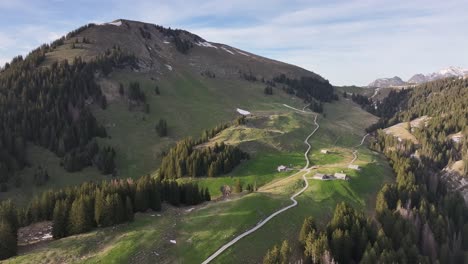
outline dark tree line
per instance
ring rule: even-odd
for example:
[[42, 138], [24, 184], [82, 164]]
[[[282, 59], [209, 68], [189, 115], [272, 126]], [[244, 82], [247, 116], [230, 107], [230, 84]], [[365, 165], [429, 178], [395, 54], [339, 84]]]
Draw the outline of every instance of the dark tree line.
[[201, 76], [207, 77], [208, 78], [212, 78], [212, 79], [216, 78], [216, 77], [215, 73], [209, 70], [206, 70], [201, 72]]
[[102, 93], [94, 78], [95, 72], [109, 73], [113, 67], [121, 67], [125, 65], [134, 65], [135, 57], [126, 54], [117, 48], [108, 51], [91, 62], [85, 62], [77, 57], [71, 65], [66, 61], [52, 63], [49, 67], [38, 67], [44, 60], [46, 53], [54, 48], [50, 45], [44, 45], [30, 53], [25, 59], [20, 56], [12, 60], [0, 76], [0, 182], [6, 183], [16, 171], [21, 169], [27, 164], [26, 155], [26, 141], [45, 147], [63, 158], [63, 163], [66, 169], [72, 170], [78, 170], [85, 164], [89, 164], [89, 159], [83, 158], [87, 144], [95, 137], [106, 137], [106, 131], [96, 120], [89, 110], [89, 105], [95, 103], [105, 108], [105, 98]]
[[168, 133], [167, 125], [167, 121], [164, 119], [160, 119], [158, 123], [155, 127], [157, 134], [161, 137], [166, 137]]
[[269, 95], [273, 95], [273, 88], [270, 86], [266, 86], [264, 89], [264, 94]]
[[323, 106], [322, 102], [318, 101], [314, 99], [312, 99], [309, 105], [309, 109], [310, 109], [315, 112], [319, 113], [323, 113]]
[[[209, 130], [205, 130], [197, 141], [190, 138], [180, 141], [172, 148], [168, 152], [163, 158], [159, 172], [161, 179], [187, 177], [196, 177], [205, 176], [212, 177], [228, 173], [244, 159], [249, 159], [248, 154], [239, 149], [237, 146], [232, 146], [222, 143], [220, 144], [216, 143], [211, 147], [197, 146], [207, 142], [217, 134], [231, 125], [229, 122]], [[232, 123], [238, 125], [245, 123], [245, 117], [239, 117]]]
[[[431, 117], [421, 128], [412, 128], [412, 132], [418, 140], [418, 144], [405, 140], [401, 140], [378, 129], [374, 134], [375, 138], [371, 144], [371, 148], [384, 153], [396, 174], [396, 182], [384, 185], [377, 195], [374, 219], [367, 218], [361, 213], [346, 204], [338, 204], [332, 218], [324, 229], [320, 230], [312, 218], [305, 218], [299, 237], [306, 260], [317, 263], [466, 263], [465, 253], [468, 249], [468, 209], [462, 196], [457, 192], [449, 191], [445, 183], [439, 176], [440, 170], [454, 160], [462, 159], [466, 150], [468, 137], [466, 133], [468, 104], [468, 97], [467, 81], [460, 79], [448, 79], [425, 84], [413, 89], [391, 93], [390, 98], [377, 103], [377, 112], [381, 117], [383, 126], [413, 119], [420, 116], [427, 115]], [[457, 144], [446, 136], [460, 131], [464, 133], [463, 140]], [[363, 97], [353, 96], [355, 101], [365, 106], [372, 104]], [[419, 153], [419, 159], [413, 155], [416, 149]]]
[[288, 86], [284, 86], [285, 91], [291, 94], [295, 94], [297, 97], [302, 98], [306, 102], [310, 102], [314, 99], [323, 102], [330, 102], [333, 100], [337, 100], [338, 96], [334, 93], [334, 89], [332, 85], [326, 80], [321, 80], [317, 78], [311, 77], [302, 77], [299, 79], [292, 79], [288, 78], [284, 73], [278, 76], [273, 78], [274, 82], [286, 85]]
[[263, 264], [287, 264], [291, 263], [290, 260], [292, 252], [292, 250], [287, 240], [284, 240], [281, 244], [280, 246], [276, 245], [275, 245], [269, 250], [267, 252], [263, 259]]
[[115, 225], [133, 220], [134, 212], [145, 212], [149, 209], [156, 211], [160, 211], [162, 202], [167, 202], [175, 206], [186, 205], [195, 205], [211, 199], [208, 189], [202, 189], [193, 183], [178, 183], [174, 181], [160, 181], [149, 176], [145, 176], [136, 180], [126, 179], [107, 181], [100, 183], [87, 182], [75, 187], [70, 187], [56, 191], [47, 191], [33, 198], [29, 205], [25, 208], [17, 209], [11, 201], [0, 202], [0, 259], [4, 259], [15, 255], [17, 250], [17, 231], [19, 227], [46, 220], [53, 222], [52, 235], [56, 238], [60, 238], [75, 234], [87, 232], [95, 228]]
[[146, 101], [146, 97], [143, 91], [141, 90], [139, 82], [130, 82], [127, 93], [128, 98], [131, 100], [144, 103]]
[[163, 158], [159, 172], [162, 179], [187, 177], [198, 177], [203, 176], [214, 177], [219, 175], [228, 173], [244, 159], [248, 159], [248, 154], [244, 152], [237, 147], [224, 144], [223, 141], [221, 144], [215, 143], [214, 147], [201, 147], [197, 148], [196, 142], [190, 139], [185, 139], [169, 150], [165, 157]]
[[[421, 158], [426, 167], [431, 167], [435, 170], [440, 170], [446, 166], [451, 162], [459, 160], [468, 160], [468, 148], [466, 139], [468, 126], [468, 80], [461, 79], [450, 78], [427, 83], [411, 89], [391, 92], [387, 98], [377, 104], [376, 114], [381, 117], [378, 123], [368, 128], [368, 131], [375, 131], [376, 129], [386, 127], [401, 122], [407, 122], [421, 116], [429, 116], [430, 118], [423, 126], [411, 128], [413, 135], [417, 138], [419, 143], [417, 147], [421, 155]], [[461, 143], [456, 143], [447, 136], [452, 134], [462, 132], [465, 139], [462, 138]], [[468, 170], [463, 171], [466, 174]]]
[[161, 26], [155, 25], [155, 28], [166, 36], [172, 38], [173, 41], [178, 51], [183, 54], [188, 54], [188, 53], [192, 47], [193, 49], [193, 42], [200, 42], [204, 41], [203, 39], [197, 36], [186, 31], [177, 29], [165, 28]]

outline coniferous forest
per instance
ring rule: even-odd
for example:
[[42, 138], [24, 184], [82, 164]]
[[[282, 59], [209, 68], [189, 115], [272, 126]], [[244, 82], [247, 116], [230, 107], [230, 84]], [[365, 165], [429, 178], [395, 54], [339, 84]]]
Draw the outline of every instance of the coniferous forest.
[[[15, 171], [19, 170], [27, 165], [26, 154], [27, 141], [45, 147], [63, 158], [63, 167], [69, 171], [76, 171], [92, 164], [96, 154], [101, 153], [96, 144], [92, 139], [96, 137], [106, 137], [105, 128], [99, 125], [89, 109], [89, 105], [95, 104], [101, 107], [106, 107], [105, 99], [94, 79], [95, 73], [108, 74], [113, 67], [121, 67], [125, 65], [134, 65], [135, 59], [132, 55], [127, 55], [117, 47], [108, 51], [91, 62], [84, 62], [78, 57], [71, 64], [66, 61], [52, 63], [49, 67], [38, 67], [45, 59], [45, 54], [53, 48], [54, 44], [44, 45], [30, 54], [24, 59], [20, 56], [14, 59], [11, 63], [6, 65], [0, 77], [0, 183], [4, 184], [13, 176]], [[107, 166], [97, 165], [103, 173], [109, 173], [113, 170]]]
[[[249, 155], [236, 146], [227, 145], [222, 142], [218, 145], [217, 141], [214, 146], [202, 147], [196, 147], [199, 145], [207, 142], [217, 134], [231, 125], [229, 122], [218, 126], [210, 130], [205, 130], [200, 138], [196, 140], [189, 138], [180, 141], [172, 148], [168, 152], [164, 157], [161, 163], [159, 173], [160, 179], [174, 179], [184, 177], [197, 177], [204, 176], [213, 177], [228, 173], [243, 160], [249, 158]], [[241, 124], [245, 122], [245, 117], [239, 117], [232, 124]]]
[[195, 205], [205, 201], [210, 201], [211, 197], [208, 189], [201, 189], [196, 184], [188, 183], [180, 184], [175, 181], [162, 181], [146, 176], [136, 180], [126, 179], [107, 181], [100, 183], [87, 182], [75, 187], [70, 187], [55, 191], [51, 190], [34, 197], [27, 207], [18, 208], [10, 201], [0, 202], [0, 253], [0, 259], [4, 259], [16, 254], [17, 248], [17, 232], [18, 228], [29, 224], [48, 220], [53, 222], [52, 235], [56, 238], [60, 238], [75, 234], [87, 232], [94, 228], [114, 225], [133, 220], [134, 212], [145, 212], [150, 209], [156, 211], [161, 210], [161, 203], [166, 202], [174, 206], [187, 205]]

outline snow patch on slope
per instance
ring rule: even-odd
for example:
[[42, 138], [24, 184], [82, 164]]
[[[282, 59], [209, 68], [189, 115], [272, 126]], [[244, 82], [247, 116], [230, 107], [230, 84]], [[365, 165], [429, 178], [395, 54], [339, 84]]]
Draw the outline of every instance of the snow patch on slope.
[[108, 25], [121, 26], [122, 25], [122, 21], [118, 20], [119, 21], [115, 21], [113, 22], [107, 23]]
[[251, 113], [249, 111], [238, 108], [236, 110], [239, 114], [244, 115], [250, 115]]
[[237, 53], [238, 53], [245, 56], [250, 57], [250, 55], [238, 50]]
[[173, 69], [171, 65], [166, 64], [165, 66], [169, 69], [168, 70], [172, 71]]
[[219, 48], [215, 46], [208, 42], [199, 42], [195, 44], [202, 47], [214, 48], [218, 49]]
[[233, 55], [235, 55], [233, 52], [228, 49], [224, 47], [221, 47], [222, 49], [229, 53]]

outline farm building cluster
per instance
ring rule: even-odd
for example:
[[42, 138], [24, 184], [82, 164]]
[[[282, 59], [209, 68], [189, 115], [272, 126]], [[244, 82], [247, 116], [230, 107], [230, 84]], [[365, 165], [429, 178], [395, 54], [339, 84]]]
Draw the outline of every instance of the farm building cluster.
[[289, 168], [292, 166], [289, 167], [284, 165], [281, 165], [277, 167], [277, 171], [280, 172], [290, 171], [293, 169]]
[[350, 178], [349, 176], [344, 173], [337, 173], [339, 172], [333, 174], [328, 174], [316, 173], [313, 177], [313, 179], [324, 180], [349, 180]]

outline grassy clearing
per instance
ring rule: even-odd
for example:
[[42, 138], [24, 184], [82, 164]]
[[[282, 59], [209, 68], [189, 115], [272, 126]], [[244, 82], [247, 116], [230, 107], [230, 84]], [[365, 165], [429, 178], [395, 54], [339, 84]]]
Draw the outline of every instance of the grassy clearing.
[[261, 220], [286, 203], [286, 197], [282, 196], [268, 196], [256, 193], [253, 193], [232, 201], [216, 203], [188, 215], [181, 220], [178, 229], [178, 238], [180, 242], [171, 255], [176, 258], [178, 263], [200, 263], [211, 253], [215, 251], [218, 247], [232, 239], [236, 234], [253, 226]]
[[199, 178], [195, 179], [191, 178], [184, 178], [179, 181], [185, 182], [196, 181], [201, 187], [208, 188], [212, 197], [217, 197], [221, 195], [220, 187], [225, 185], [234, 186], [235, 183], [239, 178], [244, 187], [248, 184], [255, 185], [259, 187], [273, 180], [289, 176], [292, 172], [277, 172], [276, 168], [281, 164], [291, 165], [296, 168], [303, 166], [304, 162], [303, 154], [299, 153], [258, 153], [248, 161], [244, 162], [240, 165], [232, 172], [229, 175], [215, 178]]
[[[373, 213], [375, 195], [384, 182], [392, 181], [392, 170], [381, 156], [363, 147], [359, 147], [358, 159], [355, 163], [362, 167], [361, 171], [347, 169], [347, 162], [352, 159], [353, 146], [357, 145], [365, 133], [364, 130], [375, 118], [362, 111], [359, 107], [348, 101], [343, 101], [326, 106], [326, 117], [318, 120], [321, 127], [311, 139], [312, 149], [311, 155], [313, 164], [320, 165], [319, 172], [332, 173], [339, 171], [343, 171], [351, 177], [351, 181], [325, 181], [309, 180], [310, 186], [305, 193], [298, 197], [299, 205], [275, 218], [264, 227], [253, 234], [243, 239], [217, 259], [214, 263], [256, 263], [260, 262], [267, 249], [285, 239], [289, 239], [293, 244], [297, 244], [297, 235], [304, 218], [311, 215], [316, 217], [319, 222], [324, 223], [330, 218], [334, 208], [338, 202], [345, 201], [360, 209]], [[289, 189], [278, 186], [274, 188], [269, 188], [270, 184], [261, 189], [277, 193], [279, 189], [286, 193]], [[318, 154], [321, 148], [328, 148], [334, 150], [331, 154], [323, 155]], [[300, 175], [290, 179], [290, 183], [300, 177]], [[310, 176], [317, 172], [313, 170]]]
[[[125, 177], [137, 177], [152, 172], [157, 168], [162, 157], [161, 153], [166, 150], [179, 139], [189, 136], [198, 137], [203, 130], [234, 119], [238, 115], [235, 110], [238, 107], [252, 111], [280, 108], [278, 102], [289, 101], [288, 96], [284, 94], [266, 97], [263, 93], [263, 85], [237, 80], [228, 80], [208, 79], [194, 76], [187, 72], [181, 72], [170, 74], [167, 78], [157, 81], [152, 80], [156, 75], [151, 73], [139, 74], [124, 72], [113, 73], [111, 78], [116, 84], [123, 83], [126, 87], [130, 81], [139, 81], [147, 99], [150, 109], [150, 114], [134, 111], [129, 111], [125, 100], [117, 96], [106, 110], [95, 109], [95, 114], [100, 122], [108, 125], [107, 130], [112, 138], [101, 140], [105, 144], [113, 146], [117, 152], [117, 169], [120, 176]], [[166, 119], [168, 123], [169, 135], [166, 139], [156, 136], [155, 125], [162, 118]], [[157, 84], [162, 95], [156, 95], [154, 89]]]
[[[154, 172], [158, 167], [162, 158], [162, 153], [167, 150], [180, 139], [189, 136], [198, 137], [204, 129], [211, 128], [218, 124], [233, 120], [238, 115], [235, 110], [239, 107], [251, 111], [285, 114], [285, 110], [281, 103], [297, 104], [299, 100], [281, 92], [271, 96], [265, 96], [263, 91], [264, 85], [260, 83], [253, 83], [237, 79], [208, 79], [182, 70], [176, 73], [169, 74], [162, 79], [155, 81], [160, 75], [156, 73], [140, 73], [121, 71], [113, 72], [109, 78], [100, 82], [108, 99], [108, 107], [104, 110], [98, 108], [92, 109], [99, 122], [106, 127], [109, 137], [97, 140], [101, 146], [112, 146], [116, 151], [117, 176], [123, 178], [129, 177], [134, 178]], [[49, 188], [57, 188], [77, 184], [89, 180], [102, 180], [110, 177], [101, 175], [95, 168], [87, 168], [80, 172], [68, 173], [59, 165], [60, 159], [56, 155], [45, 149], [33, 146], [28, 152], [28, 159], [33, 166], [22, 171], [23, 184], [20, 189], [12, 188], [8, 193], [0, 193], [0, 199], [12, 198], [21, 203], [28, 202], [31, 196]], [[140, 111], [129, 111], [126, 101], [118, 94], [118, 84], [122, 83], [127, 86], [130, 81], [139, 81], [150, 106], [150, 112], [147, 114]], [[32, 182], [34, 168], [38, 165], [45, 166], [52, 180], [44, 186], [37, 188]], [[288, 127], [299, 127], [300, 120], [279, 117], [270, 121], [274, 123], [272, 127], [277, 126], [281, 129]], [[156, 134], [155, 126], [161, 117], [168, 121], [169, 137], [161, 138]], [[251, 148], [257, 151], [272, 152], [270, 147]], [[154, 89], [157, 84], [162, 95], [156, 95]], [[265, 138], [261, 132], [256, 139]], [[284, 151], [287, 146], [280, 149]]]
[[[374, 199], [376, 193], [382, 184], [392, 180], [392, 172], [383, 159], [378, 158], [380, 163], [372, 163], [362, 168], [361, 172], [353, 171], [346, 171], [351, 177], [351, 181], [327, 181], [309, 180], [310, 187], [298, 198], [299, 205], [278, 216], [258, 231], [240, 241], [233, 247], [220, 256], [214, 263], [259, 263], [268, 249], [275, 244], [279, 244], [282, 240], [287, 239], [294, 245], [298, 245], [297, 238], [303, 219], [308, 216], [314, 216], [320, 224], [323, 224], [330, 218], [336, 204], [342, 201], [346, 201], [356, 207], [371, 213], [375, 205]], [[329, 169], [330, 173], [336, 169]]]
[[[286, 177], [292, 173], [277, 173], [275, 170], [278, 163], [290, 163], [301, 168], [305, 162], [301, 151], [306, 150], [302, 141], [312, 128], [312, 115], [291, 114], [301, 126], [267, 140], [241, 142], [240, 146], [245, 149], [256, 150], [249, 161], [242, 164], [226, 177], [195, 179], [200, 185], [208, 187], [213, 195], [219, 194], [219, 186], [225, 184], [233, 184], [234, 178], [239, 177], [244, 184], [255, 182], [265, 184], [258, 192], [234, 198], [228, 201], [210, 203], [203, 207], [198, 207], [189, 213], [184, 209], [180, 209], [174, 214], [165, 214], [159, 219], [167, 219], [156, 224], [159, 218], [141, 222], [137, 219], [129, 228], [121, 233], [117, 241], [116, 236], [109, 234], [109, 242], [105, 248], [94, 248], [95, 244], [79, 251], [69, 250], [70, 258], [80, 258], [86, 254], [86, 260], [104, 263], [133, 261], [140, 263], [200, 263], [218, 248], [238, 234], [253, 226], [269, 214], [290, 203], [289, 196], [300, 187], [298, 180], [302, 176]], [[297, 242], [296, 238], [303, 220], [306, 216], [313, 215], [322, 225], [330, 218], [334, 208], [338, 202], [345, 201], [371, 214], [374, 207], [375, 194], [383, 183], [392, 180], [392, 171], [384, 159], [378, 154], [369, 150], [364, 146], [359, 147], [358, 159], [355, 163], [363, 168], [359, 171], [347, 169], [347, 162], [352, 159], [353, 146], [358, 145], [364, 133], [364, 129], [373, 118], [352, 103], [343, 100], [326, 106], [326, 117], [320, 117], [318, 121], [321, 127], [311, 139], [312, 149], [311, 156], [314, 163], [319, 164], [319, 169], [311, 171], [311, 177], [316, 171], [330, 173], [342, 170], [352, 177], [350, 181], [325, 181], [309, 180], [310, 187], [298, 198], [299, 205], [279, 215], [259, 230], [245, 238], [218, 258], [214, 263], [259, 263], [267, 249], [285, 239], [289, 239], [294, 246]], [[273, 110], [278, 112], [280, 125], [287, 126], [295, 122], [283, 118], [285, 111], [279, 107]], [[322, 148], [333, 149], [337, 154], [320, 156], [317, 152]], [[268, 127], [268, 121], [259, 121], [251, 125], [257, 128]], [[225, 135], [224, 140], [234, 140], [241, 141], [235, 133]], [[167, 239], [177, 239], [177, 245], [168, 244]], [[164, 254], [150, 258], [153, 251]], [[31, 254], [37, 261], [37, 251]], [[22, 260], [30, 260], [26, 255]], [[136, 233], [141, 231], [149, 234]], [[50, 243], [60, 243], [61, 240]]]
[[[60, 158], [50, 151], [41, 147], [29, 144], [27, 151], [27, 158], [30, 162], [30, 166], [20, 171], [18, 176], [21, 177], [21, 187], [16, 189], [13, 185], [7, 193], [0, 193], [0, 200], [9, 198], [14, 200], [20, 205], [24, 205], [28, 203], [34, 194], [39, 193], [50, 188], [62, 188], [60, 187], [75, 185], [85, 181], [91, 181], [89, 180], [100, 181], [106, 179], [110, 179], [110, 176], [102, 175], [95, 167], [88, 167], [79, 172], [71, 173], [65, 171], [60, 165]], [[40, 166], [46, 168], [50, 178], [46, 185], [41, 186], [37, 186], [34, 182], [33, 176], [35, 171]]]
[[20, 255], [14, 258], [9, 259], [4, 263], [61, 263], [65, 262], [70, 263], [128, 263], [130, 262], [137, 263], [141, 261], [148, 262], [158, 257], [154, 252], [157, 252], [162, 257], [165, 252], [169, 249], [171, 245], [168, 240], [171, 235], [171, 230], [167, 228], [173, 223], [176, 216], [176, 211], [172, 208], [163, 213], [164, 216], [158, 217], [151, 214], [137, 214], [134, 222], [113, 227], [98, 229], [89, 233], [65, 238], [53, 241], [46, 245], [37, 248], [25, 255]]

